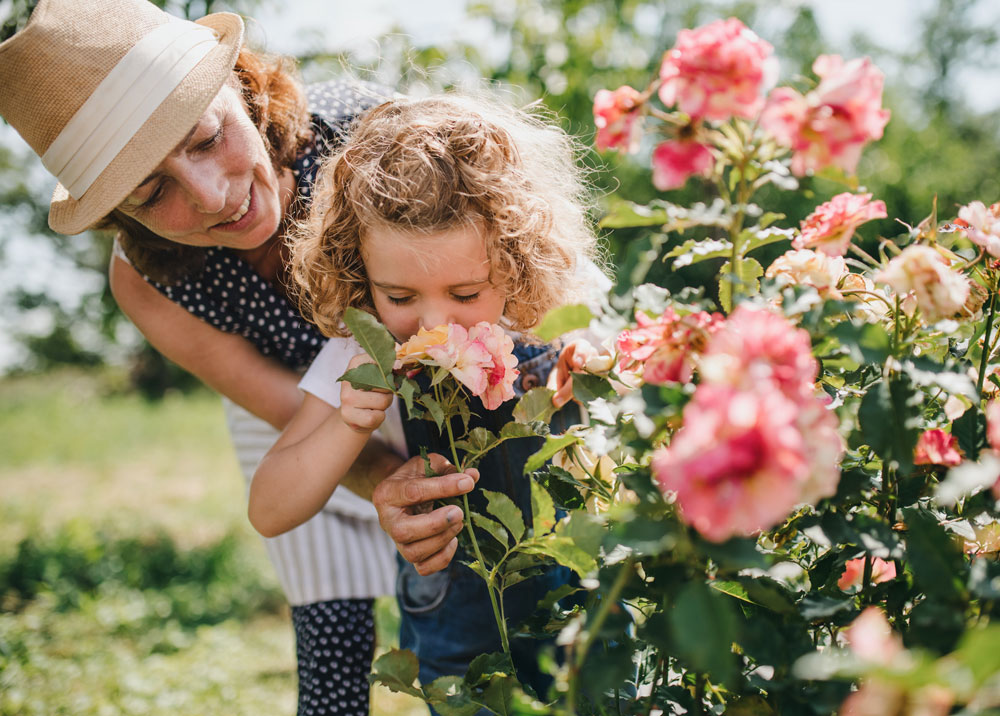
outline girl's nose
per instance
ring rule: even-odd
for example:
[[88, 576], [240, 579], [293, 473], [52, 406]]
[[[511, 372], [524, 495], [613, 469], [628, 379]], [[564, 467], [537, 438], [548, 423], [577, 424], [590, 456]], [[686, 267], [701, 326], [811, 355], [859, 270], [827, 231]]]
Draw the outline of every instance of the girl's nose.
[[428, 306], [422, 313], [420, 320], [420, 327], [430, 330], [438, 326], [455, 322], [453, 315], [446, 307], [438, 306]]

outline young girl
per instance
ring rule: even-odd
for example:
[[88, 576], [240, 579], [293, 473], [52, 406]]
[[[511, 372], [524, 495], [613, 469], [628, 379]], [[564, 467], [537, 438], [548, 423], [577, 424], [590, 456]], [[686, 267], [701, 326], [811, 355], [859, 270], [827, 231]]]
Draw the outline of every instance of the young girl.
[[[293, 276], [302, 293], [304, 310], [326, 335], [346, 336], [341, 317], [348, 306], [372, 311], [400, 343], [420, 330], [454, 322], [468, 328], [481, 320], [500, 324], [514, 333], [533, 327], [550, 308], [579, 299], [608, 281], [592, 263], [596, 240], [585, 215], [584, 188], [571, 141], [560, 129], [493, 100], [445, 95], [420, 100], [395, 100], [376, 107], [357, 125], [343, 151], [321, 171], [310, 218], [292, 245]], [[306, 394], [301, 409], [257, 469], [250, 495], [250, 521], [265, 535], [280, 533], [311, 517], [326, 502], [374, 429], [403, 456], [417, 454], [421, 445], [442, 453], [444, 444], [430, 422], [405, 420], [389, 394], [359, 390], [336, 380], [349, 368], [367, 359], [340, 341], [329, 342], [300, 383]], [[400, 645], [418, 653], [423, 684], [445, 674], [462, 675], [475, 655], [501, 648], [483, 581], [460, 562], [462, 555], [445, 571], [423, 577], [402, 559], [397, 591], [402, 617]], [[530, 510], [530, 490], [521, 468], [538, 443], [521, 439], [503, 444], [480, 464], [480, 487], [503, 491]], [[504, 602], [511, 625], [531, 613], [539, 598], [567, 576], [555, 571], [512, 588]], [[556, 361], [548, 347], [517, 340], [520, 392], [545, 381]], [[473, 404], [474, 424], [495, 429], [511, 419], [512, 400], [493, 412]], [[538, 643], [511, 644], [519, 669], [531, 683]], [[576, 422], [572, 405], [556, 415], [555, 431]]]

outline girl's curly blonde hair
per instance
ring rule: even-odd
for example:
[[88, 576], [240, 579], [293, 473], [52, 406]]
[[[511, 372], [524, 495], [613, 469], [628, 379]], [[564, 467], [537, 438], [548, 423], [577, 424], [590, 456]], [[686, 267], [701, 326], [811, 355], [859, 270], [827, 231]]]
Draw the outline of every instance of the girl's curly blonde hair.
[[586, 279], [580, 263], [595, 258], [596, 238], [588, 217], [588, 195], [572, 138], [536, 111], [517, 110], [494, 98], [450, 93], [427, 98], [391, 100], [369, 111], [354, 128], [344, 148], [319, 171], [309, 216], [290, 237], [291, 274], [302, 312], [328, 336], [348, 334], [340, 319], [348, 306], [375, 312], [361, 249], [366, 230], [385, 228], [430, 234], [473, 223], [483, 226], [492, 283], [506, 293], [505, 317], [516, 331], [533, 327], [549, 309], [583, 296]]

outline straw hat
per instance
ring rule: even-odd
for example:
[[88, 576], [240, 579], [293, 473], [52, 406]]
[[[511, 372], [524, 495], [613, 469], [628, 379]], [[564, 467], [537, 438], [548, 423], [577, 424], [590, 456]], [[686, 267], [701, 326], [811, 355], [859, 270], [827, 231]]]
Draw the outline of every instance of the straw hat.
[[16, 129], [59, 180], [50, 203], [49, 226], [60, 234], [78, 234], [100, 220], [131, 193], [190, 131], [230, 75], [242, 43], [243, 23], [238, 14], [214, 13], [192, 23], [175, 18], [145, 0], [40, 0], [25, 28], [0, 45], [0, 115]]

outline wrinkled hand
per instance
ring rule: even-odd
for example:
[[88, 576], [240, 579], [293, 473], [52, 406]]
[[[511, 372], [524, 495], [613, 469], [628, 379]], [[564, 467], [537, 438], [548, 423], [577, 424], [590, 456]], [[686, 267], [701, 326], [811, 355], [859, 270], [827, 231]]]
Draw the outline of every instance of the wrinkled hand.
[[[366, 390], [354, 388], [348, 381], [341, 381], [341, 403], [340, 410], [341, 418], [346, 425], [357, 432], [370, 433], [379, 427], [385, 419], [385, 412], [392, 403], [393, 396], [391, 392], [379, 390]], [[366, 354], [360, 354], [352, 358], [348, 365], [349, 370], [365, 363], [371, 363], [375, 362]]]
[[424, 477], [424, 460], [419, 456], [410, 459], [391, 475], [380, 482], [373, 492], [372, 501], [378, 512], [380, 524], [405, 559], [413, 564], [419, 574], [426, 575], [447, 568], [458, 546], [457, 535], [463, 527], [463, 513], [460, 507], [452, 505], [431, 509], [431, 500], [458, 496], [470, 492], [479, 478], [478, 470], [470, 468], [463, 473], [454, 472], [455, 468], [443, 456], [432, 453], [429, 457], [432, 470], [439, 474], [435, 477]]

